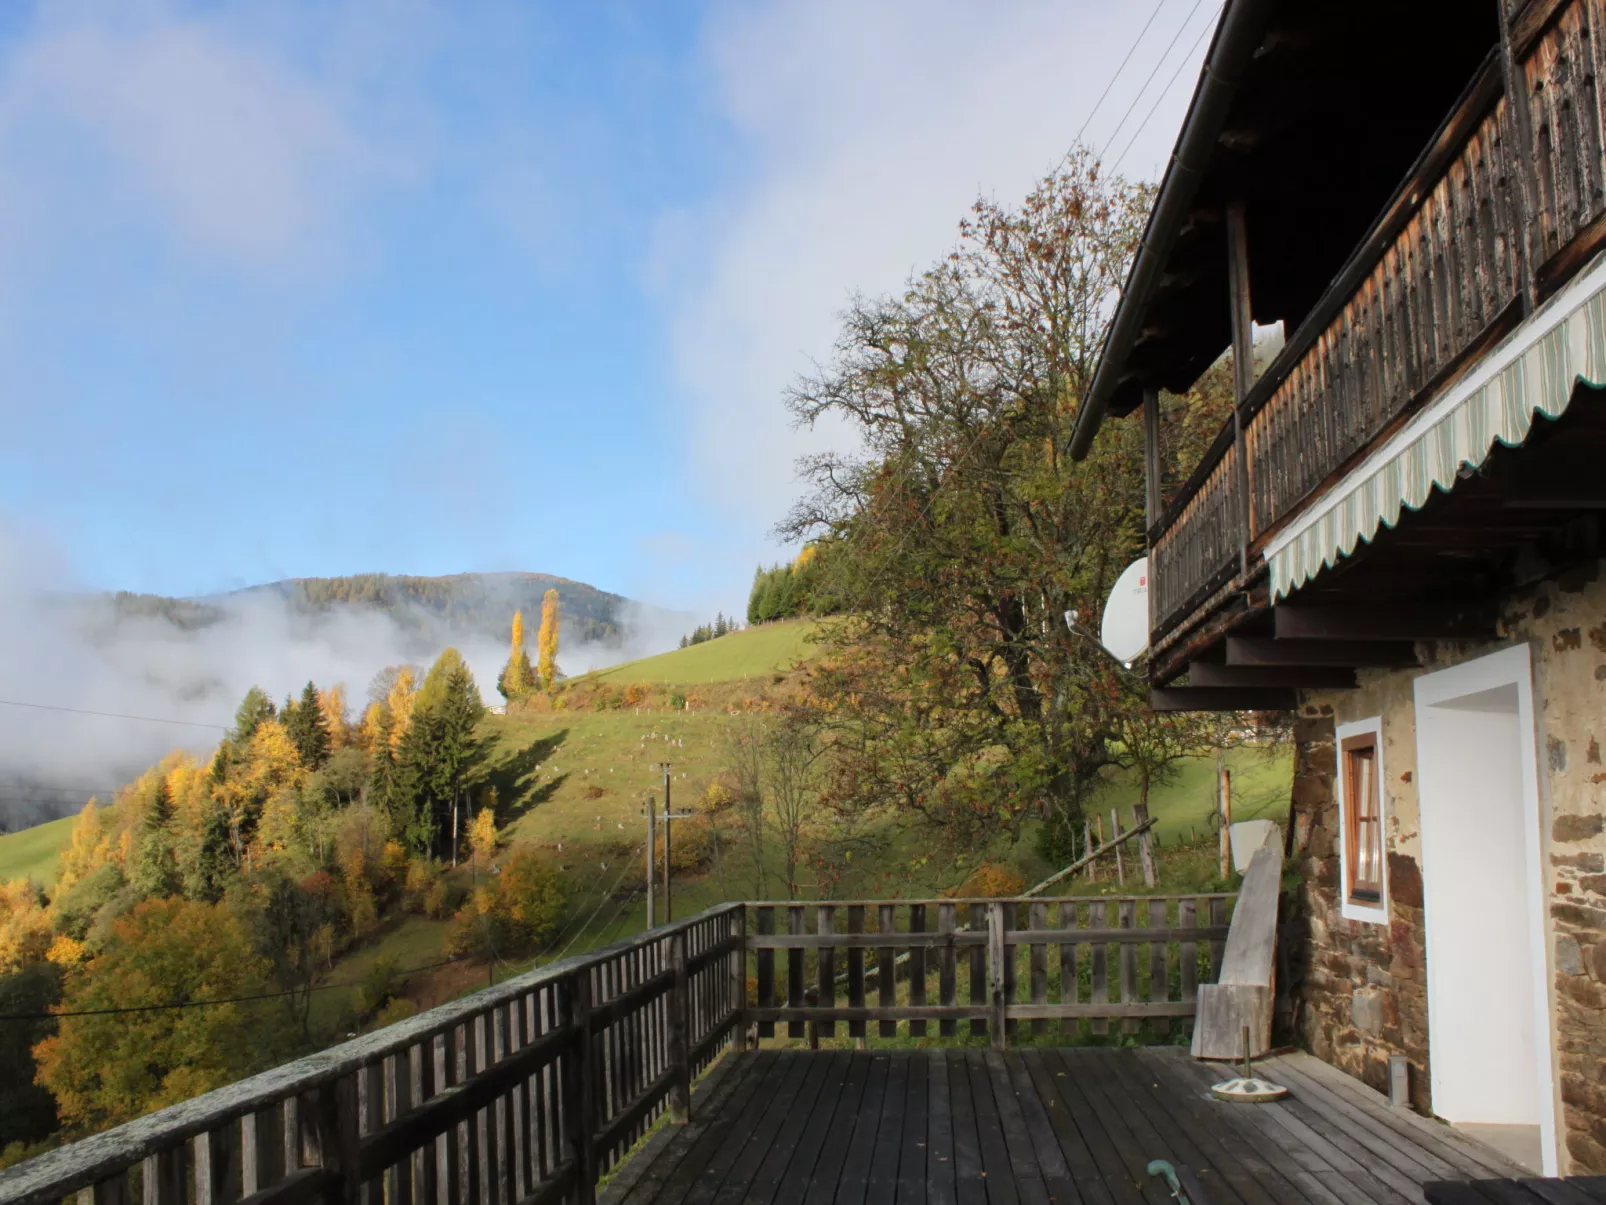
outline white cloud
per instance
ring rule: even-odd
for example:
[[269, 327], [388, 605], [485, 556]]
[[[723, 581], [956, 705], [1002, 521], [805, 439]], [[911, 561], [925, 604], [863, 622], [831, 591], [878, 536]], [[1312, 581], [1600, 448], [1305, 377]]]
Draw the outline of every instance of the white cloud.
[[[793, 461], [812, 441], [790, 429], [780, 394], [799, 372], [828, 357], [838, 314], [853, 291], [886, 292], [946, 252], [966, 211], [980, 193], [1015, 201], [1060, 160], [1153, 8], [1082, 0], [1019, 0], [980, 7], [957, 0], [913, 4], [887, 0], [774, 0], [754, 6], [719, 5], [710, 17], [704, 51], [712, 84], [708, 102], [743, 144], [746, 168], [697, 209], [666, 214], [648, 273], [671, 317], [675, 371], [693, 409], [698, 475], [719, 505], [740, 501], [748, 542], [782, 515], [795, 493]], [[1112, 131], [1189, 10], [1180, 2], [1163, 11], [1089, 128], [1086, 139], [1097, 147]], [[1168, 155], [1198, 67], [1190, 61], [1135, 145], [1123, 168], [1147, 175]], [[1118, 154], [1209, 18], [1200, 11], [1113, 146]]]
[[[10, 190], [65, 204], [81, 220], [89, 211], [111, 221], [141, 215], [184, 251], [253, 268], [314, 263], [339, 245], [334, 227], [362, 188], [393, 173], [399, 166], [357, 129], [337, 88], [249, 30], [156, 4], [89, 7], [70, 5], [47, 6], [5, 65], [0, 87], [0, 158]], [[32, 216], [49, 219], [41, 203]]]

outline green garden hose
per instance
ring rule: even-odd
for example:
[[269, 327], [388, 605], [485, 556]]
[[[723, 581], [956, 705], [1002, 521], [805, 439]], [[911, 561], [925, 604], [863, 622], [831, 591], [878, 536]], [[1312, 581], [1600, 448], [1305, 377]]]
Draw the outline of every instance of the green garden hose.
[[1184, 1192], [1173, 1167], [1168, 1161], [1157, 1159], [1151, 1161], [1147, 1166], [1147, 1174], [1152, 1177], [1157, 1176], [1163, 1177], [1171, 1192], [1171, 1196], [1182, 1205], [1192, 1205]]

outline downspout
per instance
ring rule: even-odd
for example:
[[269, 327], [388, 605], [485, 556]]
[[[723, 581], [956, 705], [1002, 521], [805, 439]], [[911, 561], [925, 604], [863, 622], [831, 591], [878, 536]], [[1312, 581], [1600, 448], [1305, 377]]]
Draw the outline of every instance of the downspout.
[[1172, 157], [1135, 263], [1132, 269], [1087, 398], [1077, 418], [1068, 451], [1076, 462], [1085, 458], [1108, 409], [1110, 397], [1118, 383], [1116, 376], [1134, 348], [1150, 291], [1191, 208], [1242, 76], [1259, 46], [1278, 0], [1228, 0], [1228, 7], [1214, 39], [1194, 101]]

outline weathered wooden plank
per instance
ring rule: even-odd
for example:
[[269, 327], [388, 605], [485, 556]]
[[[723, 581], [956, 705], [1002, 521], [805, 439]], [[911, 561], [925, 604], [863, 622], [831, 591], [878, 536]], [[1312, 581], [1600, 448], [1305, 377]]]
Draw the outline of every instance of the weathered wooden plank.
[[837, 1202], [852, 1202], [858, 1205], [865, 1201], [871, 1164], [876, 1148], [893, 1060], [883, 1053], [857, 1056], [870, 1060], [865, 1093], [854, 1121], [852, 1132], [840, 1155], [840, 1170], [834, 1178], [834, 1193], [825, 1199]]
[[[987, 1004], [987, 990], [988, 961], [985, 945], [971, 946], [968, 972], [969, 984], [969, 1000], [972, 1006]], [[987, 909], [985, 904], [975, 903], [970, 906], [970, 932], [982, 934], [984, 941], [988, 930]], [[970, 1035], [977, 1038], [987, 1033], [987, 1022], [979, 1016], [970, 1021]]]
[[[847, 957], [848, 1000], [850, 1007], [863, 1007], [865, 1002], [865, 991], [864, 948], [859, 946], [848, 948]], [[848, 933], [852, 935], [879, 938], [879, 934], [866, 934], [864, 927], [864, 906], [851, 904], [847, 909]], [[867, 1035], [864, 1021], [851, 1021], [848, 1027], [849, 1037], [861, 1039]]]
[[[1073, 1146], [1064, 1146], [1083, 1194], [1097, 1200], [1092, 1188], [1101, 1189], [1104, 1198], [1125, 1205], [1137, 1205], [1151, 1198], [1145, 1191], [1152, 1184], [1142, 1170], [1134, 1175], [1117, 1144], [1130, 1145], [1130, 1140], [1107, 1108], [1087, 1091], [1087, 1058], [1096, 1057], [1092, 1052], [1078, 1052], [1082, 1057], [1069, 1057], [1063, 1050], [1045, 1050], [1042, 1055], [1043, 1069], [1036, 1081], [1046, 1092], [1051, 1088], [1070, 1121], [1060, 1123], [1062, 1137], [1067, 1129], [1075, 1129], [1080, 1140]], [[1154, 1196], [1154, 1201], [1162, 1201], [1164, 1196]], [[1051, 1110], [1051, 1120], [1058, 1115]]]
[[983, 1055], [983, 1061], [992, 1090], [993, 1100], [1006, 1141], [1009, 1173], [1016, 1190], [1023, 1202], [1048, 1205], [1051, 1195], [1044, 1178], [1038, 1151], [1027, 1125], [1017, 1088], [1010, 1074], [1010, 1064], [1019, 1062], [1021, 1055], [1017, 1052], [986, 1051]]
[[[951, 941], [947, 945], [940, 945], [938, 954], [939, 972], [939, 1002], [942, 1006], [951, 1007], [957, 1003], [957, 980], [955, 948]], [[938, 937], [951, 937], [956, 933], [956, 908], [954, 904], [945, 902], [938, 905]], [[958, 1024], [951, 1020], [944, 1020], [939, 1023], [939, 1035], [943, 1037], [955, 1036]]]
[[826, 1055], [805, 1060], [806, 1075], [787, 1108], [782, 1111], [776, 1131], [766, 1139], [755, 1137], [755, 1144], [762, 1144], [762, 1160], [743, 1186], [741, 1200], [745, 1202], [769, 1202], [777, 1194], [811, 1119], [820, 1111], [829, 1109], [834, 1089], [827, 1095], [827, 1085], [832, 1077], [835, 1055]]
[[[1149, 982], [1147, 998], [1149, 1002], [1165, 1002], [1171, 999], [1167, 940], [1159, 935], [1167, 929], [1167, 902], [1162, 899], [1150, 900], [1147, 931], [1151, 937], [1149, 952]], [[1170, 1031], [1170, 1023], [1162, 1018], [1150, 1021], [1150, 1031], [1156, 1036], [1166, 1036]]]
[[831, 1205], [842, 1171], [843, 1161], [860, 1113], [864, 1106], [874, 1059], [865, 1054], [850, 1054], [848, 1058], [846, 1073], [833, 1111], [827, 1119], [829, 1124], [821, 1130], [811, 1126], [810, 1134], [820, 1134], [818, 1144], [806, 1140], [793, 1164], [800, 1172], [806, 1163], [810, 1169], [808, 1176], [792, 1175], [784, 1182], [773, 1205]]
[[686, 1197], [686, 1204], [720, 1205], [753, 1201], [752, 1184], [788, 1119], [797, 1112], [796, 1102], [808, 1078], [811, 1066], [821, 1060], [801, 1054], [791, 1053], [784, 1056], [768, 1083], [769, 1095], [760, 1112], [755, 1110], [746, 1125], [734, 1127], [732, 1137], [710, 1163], [716, 1168], [730, 1156], [720, 1181], [711, 1176], [700, 1177]]
[[953, 1108], [949, 1083], [949, 1064], [944, 1051], [933, 1051], [928, 1059], [926, 1174], [927, 1205], [957, 1205]]
[[[804, 969], [804, 951], [800, 948], [788, 949], [787, 999], [790, 1008], [802, 1008], [805, 998]], [[790, 905], [788, 909], [788, 935], [795, 937], [803, 935], [805, 931], [805, 915], [802, 905]], [[788, 1036], [794, 1040], [805, 1036], [805, 1028], [801, 1020], [789, 1023]]]
[[[1044, 938], [1029, 944], [1029, 988], [1033, 1004], [1045, 1005], [1047, 1001], [1047, 946]], [[1047, 936], [1048, 931], [1047, 914], [1047, 904], [1034, 900], [1028, 907], [1030, 932]], [[1031, 1033], [1042, 1034], [1048, 1029], [1046, 1020], [1034, 1020], [1031, 1024]]]
[[[818, 1002], [822, 1008], [829, 1008], [834, 1004], [836, 992], [835, 981], [835, 944], [825, 944], [820, 947], [817, 957], [818, 978], [817, 982]], [[833, 934], [835, 927], [834, 921], [836, 909], [833, 905], [820, 905], [816, 908], [817, 924], [817, 935], [826, 936]], [[822, 1020], [817, 1031], [823, 1036], [832, 1037], [835, 1033], [835, 1022]]]
[[[895, 1005], [897, 975], [896, 964], [897, 948], [889, 943], [877, 947], [877, 970], [878, 1004], [885, 1009]], [[890, 942], [897, 930], [895, 904], [881, 904], [878, 911], [878, 932], [883, 941]], [[879, 1024], [878, 1035], [886, 1039], [897, 1035], [897, 1022], [883, 1019]]]
[[[1059, 972], [1060, 1003], [1065, 1004], [1075, 1004], [1080, 1002], [1080, 984], [1078, 972], [1077, 946], [1074, 942], [1062, 941], [1059, 947]], [[1077, 905], [1073, 902], [1063, 901], [1058, 905], [1060, 929], [1073, 932], [1078, 924]], [[1067, 1016], [1061, 1022], [1060, 1033], [1067, 1039], [1079, 1036], [1080, 1022]]]
[[1108, 1205], [1114, 1198], [1103, 1182], [1087, 1138], [1079, 1129], [1054, 1082], [1054, 1076], [1066, 1074], [1051, 1067], [1046, 1059], [1034, 1053], [1022, 1060], [1022, 1067], [1034, 1090], [1066, 1166], [1070, 1187], [1058, 1200]]
[[990, 1205], [1015, 1205], [1021, 1198], [1012, 1173], [1008, 1142], [998, 1110], [988, 1066], [982, 1051], [968, 1050], [964, 1053], [964, 1067], [969, 1080], [972, 1106], [975, 1110], [977, 1134], [983, 1173], [987, 1181], [987, 1200]]
[[[901, 1056], [907, 1066], [908, 1078], [906, 1099], [902, 1111], [901, 1145], [896, 1164], [895, 1198], [902, 1205], [927, 1205], [927, 1187], [929, 1180], [931, 1155], [929, 1129], [930, 1095], [929, 1070], [933, 1060], [923, 1051]], [[873, 1170], [872, 1187], [878, 1182]], [[871, 1200], [892, 1199], [872, 1196]]]
[[[1112, 1000], [1107, 973], [1107, 947], [1104, 941], [1095, 940], [1091, 946], [1091, 1002], [1095, 1005]], [[1104, 901], [1095, 901], [1089, 905], [1089, 929], [1101, 931], [1105, 929], [1106, 907]], [[1108, 1034], [1108, 1022], [1101, 1017], [1096, 1017], [1091, 1024], [1091, 1032], [1096, 1035]]]
[[896, 1200], [899, 1188], [899, 1171], [903, 1150], [903, 1132], [907, 1116], [911, 1060], [907, 1053], [899, 1051], [888, 1054], [888, 1075], [866, 1174], [861, 1185], [845, 1175], [838, 1188], [838, 1201], [845, 1205], [857, 1205]]
[[[925, 1004], [926, 994], [927, 955], [925, 946], [911, 943], [909, 950], [909, 1005], [919, 1008]], [[926, 907], [922, 902], [909, 905], [909, 939], [913, 942], [926, 934]], [[917, 1039], [926, 1036], [927, 1027], [924, 1020], [917, 1019], [909, 1021], [909, 1035]]]
[[959, 1205], [986, 1205], [987, 1193], [974, 1105], [964, 1051], [954, 1050], [943, 1053], [950, 1096], [953, 1133], [956, 1198]]

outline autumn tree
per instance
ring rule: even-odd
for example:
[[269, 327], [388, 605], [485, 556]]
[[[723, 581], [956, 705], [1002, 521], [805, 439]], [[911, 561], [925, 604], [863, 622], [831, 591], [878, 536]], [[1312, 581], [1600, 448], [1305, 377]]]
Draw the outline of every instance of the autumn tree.
[[764, 731], [764, 771], [767, 784], [766, 800], [769, 828], [779, 845], [788, 899], [797, 899], [800, 891], [799, 873], [805, 838], [818, 803], [821, 780], [820, 765], [827, 751], [825, 734], [806, 712], [790, 709]]
[[350, 733], [346, 715], [345, 686], [337, 684], [319, 692], [317, 696], [318, 708], [323, 718], [325, 728], [328, 734], [330, 754], [338, 751], [350, 743]]
[[175, 1005], [261, 994], [271, 990], [267, 965], [253, 950], [243, 925], [226, 907], [174, 898], [143, 902], [116, 923], [104, 953], [68, 974], [61, 1011], [75, 1013], [148, 1007], [149, 1011], [61, 1017], [58, 1032], [35, 1046], [39, 1081], [54, 1094], [63, 1123], [77, 1129], [99, 1129], [220, 1087], [276, 1060], [283, 1050], [280, 1027], [272, 1022], [274, 1001], [183, 1008]]
[[1012, 834], [1039, 808], [1074, 816], [1103, 766], [1111, 763], [1122, 713], [1142, 700], [1102, 651], [1067, 626], [1063, 616], [1073, 609], [1093, 625], [1116, 574], [1143, 549], [1141, 455], [1135, 424], [1108, 424], [1088, 460], [1072, 469], [1064, 450], [1146, 216], [1148, 192], [1104, 173], [1091, 153], [1078, 149], [1016, 209], [978, 202], [951, 257], [912, 279], [900, 296], [854, 300], [827, 369], [794, 387], [788, 405], [800, 425], [842, 422], [861, 439], [862, 452], [813, 456], [801, 466], [810, 485], [780, 533], [790, 540], [822, 539], [832, 548], [822, 567], [851, 615], [825, 631], [828, 654], [810, 683], [832, 737], [826, 794], [846, 807], [888, 806], [927, 823], [956, 850], [1001, 833]]
[[396, 667], [392, 681], [385, 698], [385, 706], [389, 716], [390, 726], [389, 740], [392, 753], [398, 753], [410, 727], [412, 714], [417, 693], [416, 676], [412, 666]]
[[282, 870], [274, 869], [238, 880], [230, 891], [229, 909], [241, 920], [250, 939], [252, 950], [268, 969], [269, 978], [280, 992], [286, 1018], [304, 1041], [310, 1041], [310, 1009], [312, 994], [320, 979], [320, 931], [332, 921], [327, 894], [305, 888]]
[[559, 595], [557, 589], [548, 589], [543, 598], [541, 625], [538, 634], [538, 670], [542, 687], [550, 693], [556, 686], [560, 614]]
[[51, 924], [44, 907], [45, 901], [38, 887], [26, 878], [0, 883], [0, 974], [11, 974], [26, 966], [43, 960], [52, 940]]
[[748, 717], [733, 722], [725, 728], [725, 753], [728, 769], [734, 782], [735, 806], [745, 843], [752, 860], [754, 879], [754, 900], [767, 898], [765, 858], [765, 815], [766, 735], [762, 720]]
[[469, 828], [469, 842], [474, 863], [482, 870], [489, 866], [498, 841], [494, 807], [484, 807], [478, 812]]
[[[47, 1138], [59, 1125], [55, 1102], [43, 1085], [37, 1083], [33, 1047], [54, 1032], [56, 1023], [53, 1019], [7, 1021], [6, 1041], [0, 1041], [0, 1153], [13, 1144], [32, 1144]], [[0, 974], [0, 1015], [23, 1017], [46, 1014], [59, 1002], [62, 988], [63, 968], [47, 962], [33, 964], [13, 974]]]
[[530, 955], [553, 935], [565, 912], [566, 895], [561, 875], [546, 857], [531, 845], [516, 845], [504, 860], [500, 873], [479, 887], [454, 917], [446, 938], [446, 950], [452, 954], [504, 958]]
[[523, 697], [536, 687], [537, 679], [525, 646], [525, 634], [522, 611], [515, 611], [512, 622], [510, 655], [498, 681], [499, 692], [510, 702]]

